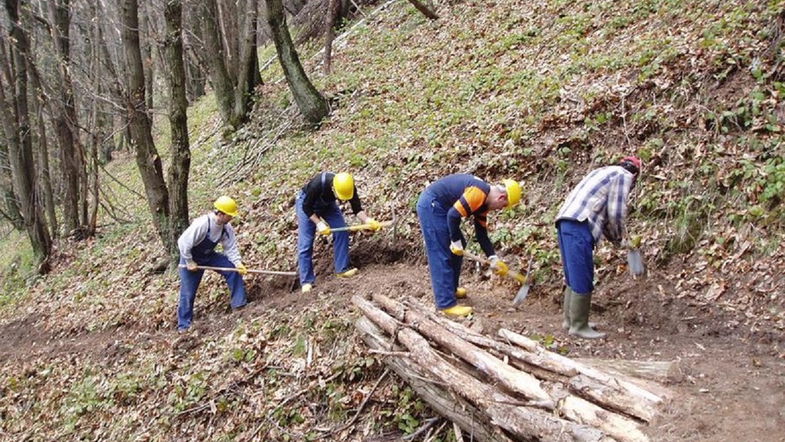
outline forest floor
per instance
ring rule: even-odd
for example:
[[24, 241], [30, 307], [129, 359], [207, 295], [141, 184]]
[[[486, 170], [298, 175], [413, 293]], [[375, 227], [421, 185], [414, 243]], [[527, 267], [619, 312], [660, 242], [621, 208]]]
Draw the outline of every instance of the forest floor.
[[[463, 322], [490, 335], [501, 326], [529, 336], [544, 338], [549, 345], [574, 357], [652, 361], [673, 361], [677, 368], [665, 384], [672, 395], [661, 416], [643, 430], [654, 440], [740, 440], [781, 441], [785, 436], [785, 341], [774, 342], [743, 330], [729, 330], [726, 324], [732, 317], [702, 307], [680, 306], [667, 301], [666, 292], [656, 287], [663, 281], [656, 272], [636, 281], [621, 274], [595, 294], [592, 318], [609, 335], [606, 339], [594, 341], [575, 339], [559, 327], [561, 320], [560, 294], [556, 289], [535, 287], [523, 306], [513, 307], [511, 301], [515, 288], [482, 271], [474, 264], [465, 261], [463, 284], [471, 293], [465, 302], [475, 308], [475, 314]], [[381, 293], [398, 298], [412, 297], [431, 303], [427, 266], [420, 260], [400, 259], [402, 254], [388, 251], [386, 264], [370, 263], [362, 267], [357, 277], [347, 280], [326, 276], [309, 296], [291, 288], [289, 278], [271, 278], [249, 284], [249, 306], [233, 314], [225, 308], [207, 312], [199, 312], [198, 299], [195, 333], [180, 335], [171, 330], [130, 330], [123, 328], [58, 337], [47, 332], [33, 315], [0, 326], [0, 364], [43, 358], [57, 361], [61, 357], [84, 364], [121, 364], [134, 355], [126, 349], [133, 347], [147, 352], [179, 354], [205, 346], [214, 339], [231, 334], [240, 322], [250, 320], [270, 310], [291, 316], [312, 308], [324, 311], [325, 316], [357, 318], [349, 301], [350, 296]], [[322, 258], [322, 273], [329, 267]]]

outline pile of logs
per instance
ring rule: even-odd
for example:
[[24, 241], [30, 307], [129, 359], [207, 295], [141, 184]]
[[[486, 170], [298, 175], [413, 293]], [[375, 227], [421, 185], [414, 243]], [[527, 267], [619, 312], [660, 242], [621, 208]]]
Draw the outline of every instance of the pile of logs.
[[356, 296], [351, 299], [364, 315], [355, 323], [366, 344], [376, 353], [385, 355], [385, 362], [402, 378], [407, 381], [432, 408], [459, 426], [475, 440], [499, 441], [516, 440], [648, 441], [641, 427], [655, 418], [666, 397], [665, 389], [643, 388], [638, 380], [616, 373], [612, 373], [549, 351], [537, 342], [506, 329], [500, 329], [496, 338], [484, 335], [459, 323], [451, 321], [412, 299], [401, 303], [384, 295], [373, 295], [372, 301]]

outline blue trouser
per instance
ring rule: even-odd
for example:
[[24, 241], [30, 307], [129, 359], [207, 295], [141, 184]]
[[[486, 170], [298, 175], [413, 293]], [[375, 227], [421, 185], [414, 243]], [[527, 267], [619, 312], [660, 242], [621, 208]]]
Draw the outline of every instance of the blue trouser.
[[[190, 271], [185, 268], [179, 268], [179, 274], [181, 279], [180, 296], [178, 311], [178, 329], [186, 329], [191, 326], [193, 314], [193, 308], [196, 292], [203, 276], [205, 270]], [[220, 271], [219, 273], [225, 278], [230, 289], [231, 295], [231, 308], [238, 308], [247, 304], [246, 295], [243, 279], [239, 273], [235, 272]], [[198, 265], [220, 267], [227, 267], [232, 268], [236, 266], [223, 254], [215, 252], [204, 256], [194, 256], [194, 260]], [[180, 262], [181, 266], [185, 264], [185, 260], [181, 258]]]
[[[316, 230], [315, 225], [303, 210], [304, 193], [300, 192], [297, 197], [295, 206], [298, 220], [298, 267], [301, 286], [307, 283], [312, 284], [315, 280], [313, 268], [313, 246]], [[341, 273], [349, 270], [349, 236], [347, 231], [332, 233], [333, 241], [334, 265], [336, 273]], [[332, 202], [325, 208], [316, 211], [316, 214], [325, 220], [331, 228], [347, 227], [341, 211], [336, 203]]]
[[[420, 197], [417, 204], [417, 212], [423, 234], [427, 255], [433, 291], [437, 308], [442, 309], [451, 307], [457, 304], [455, 294], [458, 284], [462, 263], [462, 257], [454, 254], [450, 250], [450, 237], [448, 228], [447, 211], [430, 192], [425, 191]], [[461, 237], [461, 241], [465, 244], [465, 240]]]
[[594, 269], [593, 258], [594, 239], [587, 221], [580, 222], [572, 220], [559, 220], [557, 224], [557, 235], [565, 276], [565, 282], [574, 292], [580, 295], [589, 295], [593, 290]]

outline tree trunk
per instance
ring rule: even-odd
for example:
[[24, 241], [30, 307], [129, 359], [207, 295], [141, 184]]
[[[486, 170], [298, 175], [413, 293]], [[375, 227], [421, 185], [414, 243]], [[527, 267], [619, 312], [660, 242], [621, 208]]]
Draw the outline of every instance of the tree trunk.
[[428, 18], [432, 20], [435, 20], [439, 18], [437, 14], [430, 9], [424, 4], [418, 0], [409, 0], [410, 3], [419, 11]]
[[18, 199], [25, 226], [36, 260], [38, 273], [46, 273], [49, 269], [48, 260], [51, 250], [51, 239], [46, 228], [45, 220], [40, 210], [41, 206], [35, 184], [36, 180], [29, 120], [27, 96], [27, 57], [29, 53], [29, 42], [20, 25], [18, 12], [19, 0], [4, 0], [11, 26], [10, 39], [14, 43], [13, 58], [15, 81], [14, 109], [9, 109], [4, 92], [0, 92], [5, 116], [16, 115], [16, 125], [10, 124], [8, 117], [4, 118], [4, 128], [9, 145], [10, 162], [15, 193]]
[[[7, 139], [5, 143], [0, 143], [0, 189], [3, 208], [0, 212], [4, 218], [12, 224], [15, 229], [21, 231], [25, 229], [24, 221], [21, 213], [20, 208], [13, 190], [13, 178], [11, 172], [11, 166], [9, 160], [9, 151], [8, 144], [11, 141]], [[0, 80], [4, 80], [9, 85], [14, 85], [14, 75], [11, 71], [11, 57], [6, 53], [4, 41], [0, 44], [0, 68], [2, 68]], [[12, 113], [8, 113], [0, 117], [3, 118], [5, 128], [5, 118], [10, 122], [13, 117]], [[5, 102], [0, 105], [6, 106]]]
[[186, 77], [185, 72], [182, 35], [182, 0], [168, 0], [165, 8], [166, 30], [165, 44], [166, 48], [165, 54], [169, 70], [168, 76], [170, 84], [169, 117], [171, 129], [171, 151], [172, 159], [168, 174], [168, 183], [170, 191], [170, 212], [171, 218], [170, 241], [172, 247], [169, 251], [173, 261], [177, 260], [178, 252], [176, 245], [178, 237], [189, 225], [188, 197], [187, 190], [191, 155], [189, 145], [187, 121]]
[[309, 123], [316, 125], [329, 113], [329, 108], [325, 99], [313, 85], [306, 75], [293, 44], [291, 38], [283, 11], [281, 0], [265, 0], [268, 23], [270, 27], [278, 56], [288, 84], [300, 111]]
[[49, 170], [49, 156], [47, 135], [43, 112], [44, 102], [44, 98], [41, 92], [41, 86], [37, 76], [31, 76], [32, 85], [36, 93], [35, 113], [37, 116], [38, 134], [37, 151], [37, 172], [39, 175], [39, 188], [42, 195], [47, 216], [50, 233], [50, 237], [54, 238], [58, 236], [58, 223], [54, 199], [54, 195]]
[[258, 10], [256, 1], [247, 1], [247, 8], [244, 19], [243, 39], [238, 60], [237, 73], [238, 71], [237, 83], [235, 90], [235, 104], [232, 119], [232, 126], [237, 126], [247, 120], [250, 109], [252, 95], [260, 79], [258, 72], [258, 61], [256, 41]]
[[80, 196], [79, 185], [83, 164], [74, 123], [78, 121], [76, 113], [73, 91], [73, 87], [69, 69], [70, 61], [70, 0], [57, 0], [50, 3], [50, 12], [53, 24], [52, 35], [60, 60], [58, 67], [61, 84], [60, 104], [55, 105], [52, 120], [61, 151], [61, 169], [63, 184], [63, 222], [67, 234], [76, 233], [80, 228]]
[[128, 67], [127, 81], [129, 89], [127, 100], [127, 113], [129, 117], [129, 127], [132, 141], [135, 146], [137, 166], [140, 172], [145, 189], [148, 206], [155, 227], [165, 249], [169, 251], [172, 247], [168, 224], [169, 218], [169, 196], [163, 176], [161, 159], [157, 152], [151, 133], [152, 124], [145, 103], [145, 81], [140, 49], [139, 34], [138, 7], [137, 0], [125, 0], [123, 7], [122, 37], [125, 56]]
[[327, 11], [325, 15], [325, 29], [324, 66], [324, 74], [329, 75], [331, 71], [332, 45], [335, 33], [334, 32], [335, 19], [339, 12], [340, 4], [339, 0], [327, 0], [326, 3], [327, 7]]
[[205, 0], [203, 6], [203, 14], [202, 19], [205, 50], [208, 55], [210, 70], [210, 77], [216, 100], [224, 123], [231, 124], [233, 113], [233, 82], [227, 70], [226, 59], [221, 38], [220, 27], [218, 19], [218, 8], [216, 4], [216, 0]]

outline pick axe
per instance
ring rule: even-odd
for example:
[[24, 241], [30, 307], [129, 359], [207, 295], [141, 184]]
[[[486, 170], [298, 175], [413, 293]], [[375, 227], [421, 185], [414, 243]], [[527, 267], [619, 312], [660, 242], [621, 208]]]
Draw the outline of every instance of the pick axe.
[[[532, 262], [530, 259], [529, 267], [525, 276], [518, 272], [509, 269], [506, 275], [522, 284], [515, 297], [513, 300], [513, 305], [520, 305], [528, 295], [530, 288], [530, 275]], [[466, 250], [464, 250], [463, 256], [475, 261], [488, 265], [491, 265], [490, 260], [472, 253]]]

